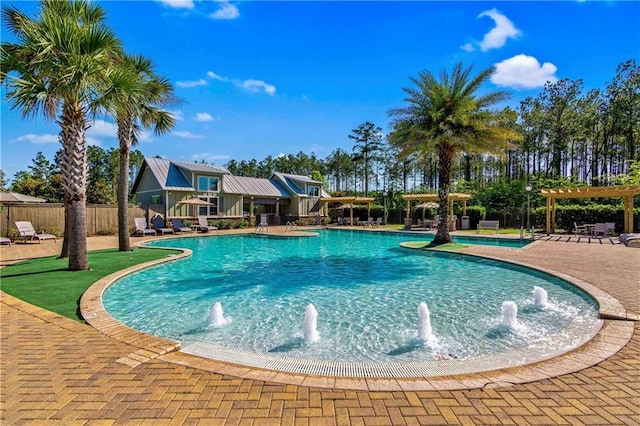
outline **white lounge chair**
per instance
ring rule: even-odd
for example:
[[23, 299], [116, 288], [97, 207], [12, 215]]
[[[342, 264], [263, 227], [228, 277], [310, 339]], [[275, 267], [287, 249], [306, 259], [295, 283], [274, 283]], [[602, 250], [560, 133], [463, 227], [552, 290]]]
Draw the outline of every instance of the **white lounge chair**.
[[0, 237], [0, 244], [8, 244], [10, 247], [12, 244], [11, 239], [6, 237]]
[[614, 236], [615, 234], [615, 223], [613, 222], [608, 222], [604, 224], [606, 224], [608, 231], [608, 235], [610, 236]]
[[54, 241], [57, 241], [57, 237], [53, 234], [43, 233], [38, 234], [32, 224], [28, 221], [16, 221], [15, 225], [18, 231], [20, 237], [26, 242], [27, 238], [30, 240], [38, 239], [40, 243], [44, 240], [50, 239], [54, 239]]
[[208, 225], [208, 221], [206, 216], [198, 216], [198, 229], [202, 232], [207, 232], [215, 230], [217, 232], [218, 228], [214, 226]]
[[375, 228], [382, 226], [383, 219], [382, 217], [378, 217], [374, 223], [373, 221], [372, 227], [377, 227]]
[[136, 228], [133, 235], [137, 235], [141, 234], [143, 236], [148, 234], [152, 235], [156, 235], [156, 234], [155, 230], [148, 227], [147, 223], [145, 218], [134, 218], [134, 222]]

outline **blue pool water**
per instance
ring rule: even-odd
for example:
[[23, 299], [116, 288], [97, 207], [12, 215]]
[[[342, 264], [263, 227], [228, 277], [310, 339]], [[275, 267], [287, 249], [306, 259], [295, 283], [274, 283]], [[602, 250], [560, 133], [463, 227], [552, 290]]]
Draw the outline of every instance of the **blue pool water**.
[[[312, 237], [278, 238], [244, 235], [164, 240], [149, 244], [193, 249], [193, 257], [144, 270], [121, 279], [106, 291], [103, 300], [105, 307], [114, 318], [138, 330], [180, 341], [183, 347], [197, 343], [258, 353], [275, 353], [289, 357], [356, 362], [396, 362], [434, 360], [451, 357], [463, 359], [520, 351], [536, 353], [540, 358], [560, 352], [583, 341], [584, 333], [598, 325], [597, 305], [590, 297], [559, 279], [539, 272], [499, 262], [454, 254], [402, 249], [399, 242], [426, 239], [419, 235], [329, 230]], [[312, 344], [305, 343], [302, 334], [305, 307], [312, 302], [317, 310], [320, 340]], [[418, 341], [418, 306], [421, 301], [428, 305], [434, 338], [425, 344]], [[501, 306], [504, 301], [513, 301], [518, 305], [517, 327], [510, 329], [503, 326]], [[208, 325], [210, 308], [217, 302], [221, 303], [229, 323], [219, 328]], [[549, 304], [542, 308], [534, 306], [532, 291], [535, 285], [548, 290]]]

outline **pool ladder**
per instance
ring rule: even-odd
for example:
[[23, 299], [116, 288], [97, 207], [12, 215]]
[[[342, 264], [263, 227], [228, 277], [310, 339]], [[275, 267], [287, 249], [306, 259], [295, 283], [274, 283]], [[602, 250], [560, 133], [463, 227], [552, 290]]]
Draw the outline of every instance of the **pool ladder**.
[[298, 225], [292, 222], [287, 222], [286, 225], [286, 232], [293, 231], [297, 230]]

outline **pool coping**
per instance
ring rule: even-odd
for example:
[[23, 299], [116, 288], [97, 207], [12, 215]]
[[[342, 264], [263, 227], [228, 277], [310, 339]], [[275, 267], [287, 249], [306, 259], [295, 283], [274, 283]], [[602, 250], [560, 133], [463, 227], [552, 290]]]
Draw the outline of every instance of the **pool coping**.
[[[448, 390], [493, 387], [537, 381], [575, 372], [598, 364], [621, 350], [630, 340], [634, 331], [634, 322], [626, 320], [624, 307], [613, 297], [589, 283], [558, 272], [520, 262], [506, 261], [496, 257], [456, 252], [459, 254], [509, 263], [555, 275], [588, 293], [597, 301], [603, 326], [592, 338], [581, 345], [555, 357], [517, 366], [466, 374], [451, 374], [439, 376], [399, 377], [350, 377], [313, 374], [291, 373], [205, 358], [181, 351], [180, 343], [164, 338], [137, 331], [119, 322], [108, 314], [102, 302], [102, 296], [108, 287], [121, 277], [159, 264], [184, 259], [193, 253], [188, 249], [179, 249], [182, 253], [121, 270], [99, 280], [83, 294], [80, 304], [80, 310], [86, 322], [105, 335], [133, 346], [136, 350], [116, 361], [134, 367], [151, 360], [156, 359], [217, 373], [280, 383], [339, 389], [360, 390], [415, 390]], [[147, 249], [166, 249], [170, 247], [151, 246], [137, 245]]]

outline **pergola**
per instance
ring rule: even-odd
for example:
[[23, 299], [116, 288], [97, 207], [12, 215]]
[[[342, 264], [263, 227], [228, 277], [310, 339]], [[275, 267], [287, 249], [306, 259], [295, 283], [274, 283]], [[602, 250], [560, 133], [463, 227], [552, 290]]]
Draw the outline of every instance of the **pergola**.
[[622, 197], [624, 200], [624, 232], [629, 233], [633, 232], [633, 228], [634, 196], [640, 195], [640, 185], [632, 185], [630, 186], [588, 187], [567, 188], [555, 189], [541, 189], [540, 194], [546, 198], [546, 232], [548, 236], [555, 229], [556, 207], [556, 199], [567, 198], [595, 198]]
[[[412, 194], [402, 195], [402, 198], [406, 201], [407, 205], [407, 212], [406, 217], [408, 220], [411, 216], [411, 209], [410, 211], [411, 201], [417, 201], [422, 202], [433, 201], [438, 202], [439, 198], [438, 194], [428, 193], [430, 194]], [[471, 194], [457, 193], [450, 193], [448, 198], [449, 204], [450, 219], [453, 220], [453, 201], [463, 201], [463, 216], [466, 216], [466, 202], [471, 198]]]
[[355, 204], [367, 204], [367, 217], [370, 213], [371, 204], [376, 200], [372, 197], [364, 197], [346, 196], [344, 197], [331, 197], [321, 198], [321, 202], [326, 206], [331, 203], [351, 204], [350, 209], [350, 223], [353, 224], [353, 208]]

